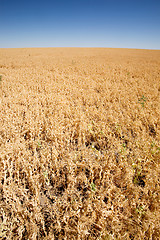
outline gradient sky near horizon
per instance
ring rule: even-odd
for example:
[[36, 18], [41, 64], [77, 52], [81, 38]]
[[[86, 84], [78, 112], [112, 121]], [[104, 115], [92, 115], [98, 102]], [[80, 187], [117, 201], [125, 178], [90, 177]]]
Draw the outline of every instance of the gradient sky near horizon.
[[102, 47], [125, 48], [159, 49], [160, 49], [160, 0], [77, 0], [24, 0], [0, 0], [0, 48], [47, 47]]

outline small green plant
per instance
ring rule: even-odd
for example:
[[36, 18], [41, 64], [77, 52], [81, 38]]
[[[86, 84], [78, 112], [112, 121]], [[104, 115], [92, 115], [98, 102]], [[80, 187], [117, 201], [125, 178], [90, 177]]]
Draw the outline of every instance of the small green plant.
[[126, 149], [127, 148], [125, 143], [123, 143], [122, 146], [125, 151]]
[[44, 172], [43, 173], [44, 177], [47, 185], [49, 185], [49, 183], [48, 172], [46, 171]]
[[37, 143], [37, 147], [39, 150], [42, 146], [40, 141], [38, 141]]
[[156, 143], [153, 141], [151, 144], [151, 154], [155, 155], [155, 154], [159, 153], [160, 149], [160, 147], [158, 147]]
[[123, 159], [124, 159], [127, 153], [127, 147], [125, 143], [123, 143], [121, 149], [119, 151]]
[[142, 217], [144, 217], [146, 209], [145, 211], [145, 207], [147, 206], [143, 205], [139, 205], [135, 210], [136, 214], [141, 218]]
[[137, 185], [139, 185], [140, 181], [139, 179], [141, 175], [142, 174], [136, 173], [133, 179], [133, 183]]
[[103, 141], [101, 140], [106, 141], [105, 135], [103, 131], [103, 129], [99, 129], [99, 128], [93, 120], [91, 123], [91, 124], [88, 125], [88, 129], [89, 135], [87, 143], [87, 146], [90, 146], [92, 150], [96, 151], [100, 151], [101, 148], [100, 143], [101, 142]]
[[142, 174], [142, 169], [141, 162], [138, 158], [138, 162], [137, 164], [135, 163], [132, 164], [132, 166], [134, 170], [133, 183], [136, 185], [143, 187], [145, 186], [145, 181], [143, 180], [145, 176]]
[[101, 239], [106, 240], [111, 240], [115, 239], [116, 240], [118, 238], [115, 238], [113, 234], [106, 233], [108, 234], [103, 235]]
[[143, 94], [142, 97], [138, 99], [138, 104], [139, 102], [144, 109], [145, 103], [147, 99]]
[[92, 181], [91, 185], [91, 189], [93, 192], [96, 191], [95, 185]]
[[155, 147], [156, 145], [154, 141], [152, 141], [151, 146], [151, 148]]
[[121, 126], [117, 123], [116, 124], [116, 131], [120, 132], [119, 131], [121, 130]]

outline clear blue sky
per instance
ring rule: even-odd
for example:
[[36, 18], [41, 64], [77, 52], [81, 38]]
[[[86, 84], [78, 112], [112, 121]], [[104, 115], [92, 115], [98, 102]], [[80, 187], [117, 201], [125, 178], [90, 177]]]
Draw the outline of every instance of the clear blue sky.
[[160, 0], [56, 0], [0, 0], [0, 48], [11, 47], [100, 47], [135, 48], [160, 49]]

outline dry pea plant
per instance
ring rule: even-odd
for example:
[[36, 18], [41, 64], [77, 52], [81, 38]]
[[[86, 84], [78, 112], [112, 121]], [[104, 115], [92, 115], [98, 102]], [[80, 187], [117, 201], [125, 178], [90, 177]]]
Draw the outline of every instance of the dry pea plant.
[[59, 240], [63, 239], [84, 240], [96, 239], [109, 240], [159, 239], [160, 233], [160, 203], [159, 199], [160, 183], [160, 170], [159, 166], [160, 152], [160, 51], [124, 49], [51, 48], [37, 49], [0, 49], [0, 190], [0, 239], [7, 240]]

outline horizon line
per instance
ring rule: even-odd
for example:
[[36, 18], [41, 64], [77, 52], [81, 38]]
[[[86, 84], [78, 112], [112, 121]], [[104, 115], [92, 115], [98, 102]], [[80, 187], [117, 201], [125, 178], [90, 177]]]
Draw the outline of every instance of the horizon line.
[[97, 48], [112, 49], [121, 49], [136, 50], [153, 50], [157, 51], [158, 50], [159, 52], [160, 48], [159, 49], [157, 48], [145, 48], [129, 47], [80, 47], [82, 46], [76, 47], [67, 46], [63, 47], [65, 46], [61, 47], [63, 46], [56, 47], [52, 47], [48, 46], [50, 47], [46, 47], [42, 46], [44, 47], [0, 47], [0, 49], [31, 49], [36, 48], [34, 49], [51, 48], [92, 48], [97, 49], [95, 48], [99, 49]]

